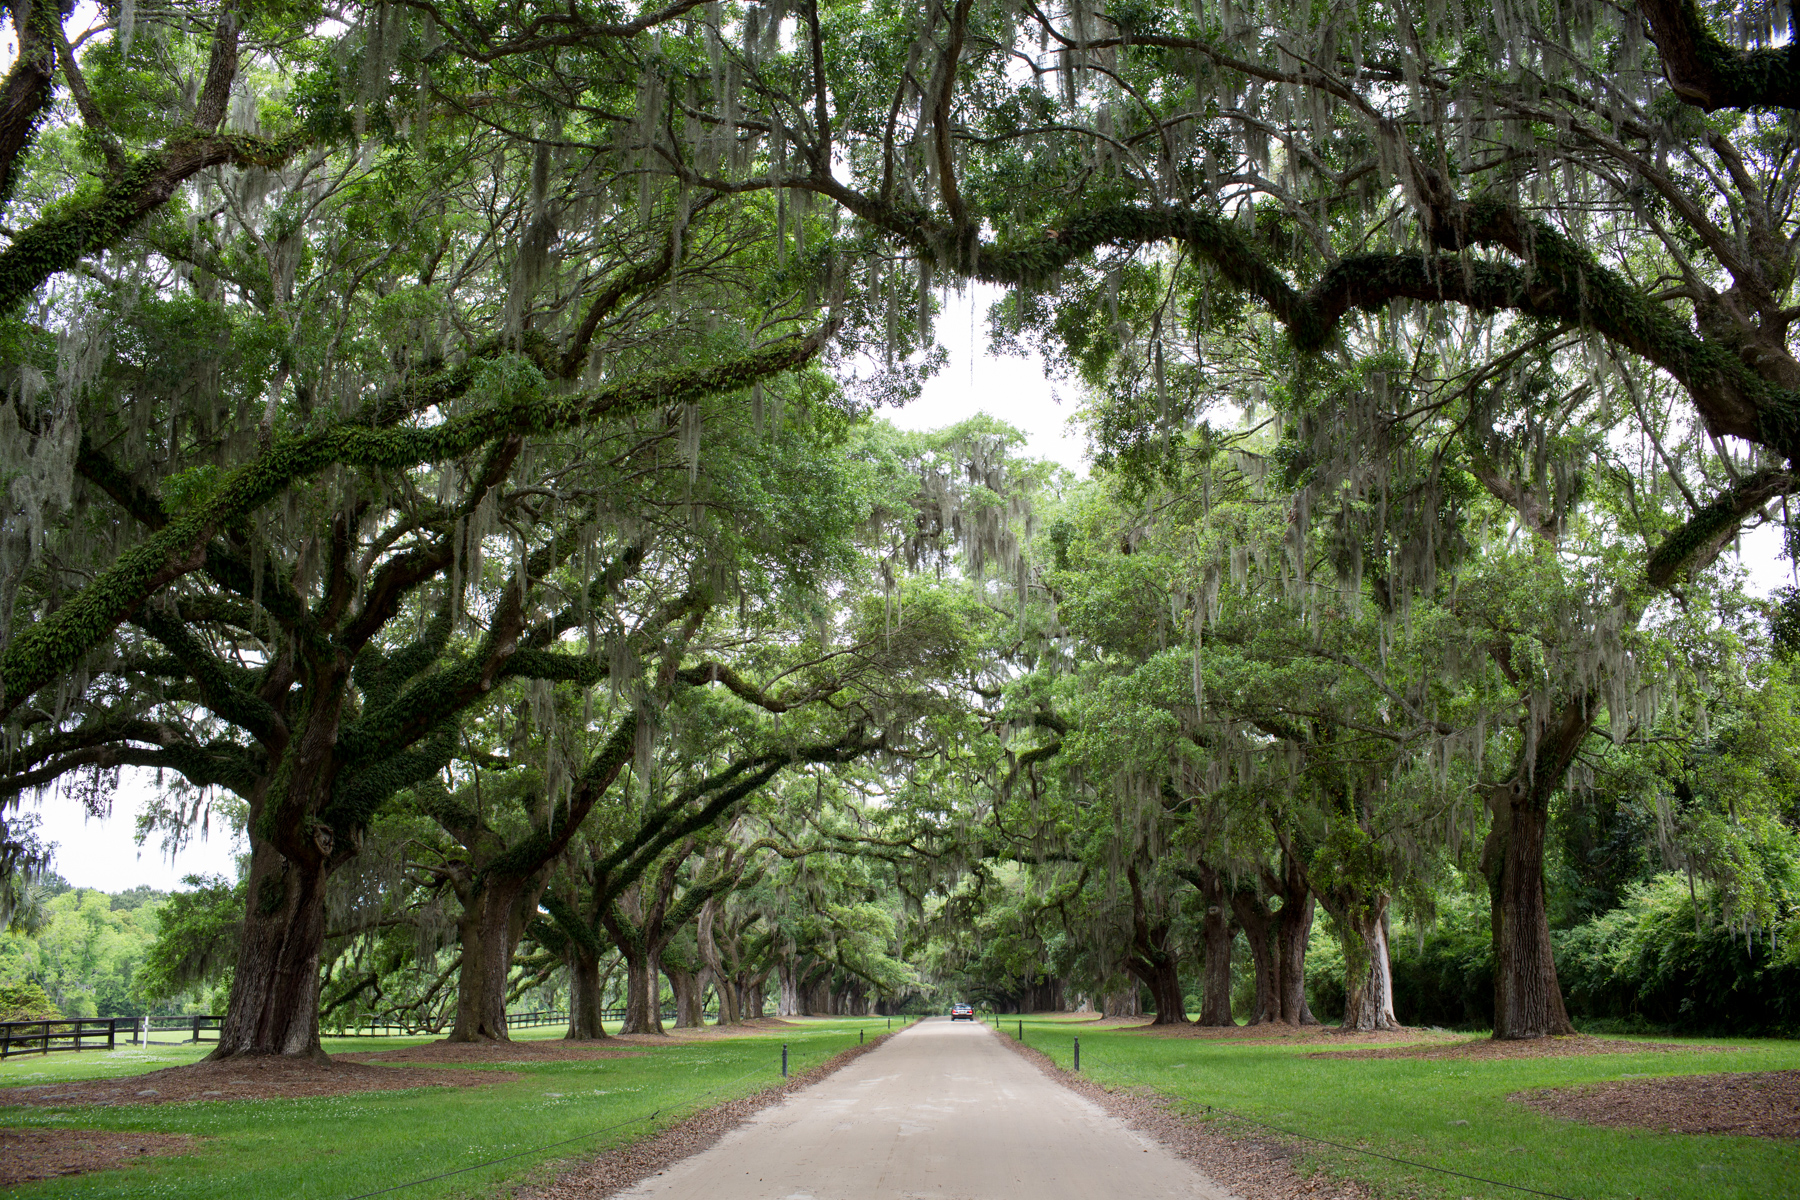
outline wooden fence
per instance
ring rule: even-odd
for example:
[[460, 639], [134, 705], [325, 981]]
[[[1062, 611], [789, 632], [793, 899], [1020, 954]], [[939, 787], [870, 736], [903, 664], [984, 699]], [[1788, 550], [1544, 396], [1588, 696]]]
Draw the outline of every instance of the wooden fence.
[[[188, 1016], [89, 1018], [0, 1022], [0, 1059], [22, 1054], [93, 1049], [114, 1049], [122, 1042], [133, 1044], [184, 1044], [217, 1039], [223, 1017], [209, 1015]], [[184, 1033], [190, 1036], [156, 1040], [155, 1033]]]
[[[121, 1043], [160, 1045], [191, 1044], [206, 1040], [217, 1041], [224, 1017], [215, 1015], [187, 1015], [183, 1016], [90, 1018], [0, 1022], [0, 1060], [16, 1055], [117, 1048]], [[442, 1028], [419, 1024], [373, 1021], [351, 1025], [339, 1025], [325, 1036], [347, 1037], [417, 1036], [443, 1033]], [[570, 1019], [567, 1011], [541, 1010], [506, 1015], [509, 1030], [564, 1024]], [[606, 1021], [623, 1021], [625, 1009], [606, 1009], [601, 1016]], [[675, 1014], [672, 1010], [661, 1013], [664, 1024], [674, 1022]], [[184, 1034], [188, 1036], [156, 1038], [155, 1034]]]

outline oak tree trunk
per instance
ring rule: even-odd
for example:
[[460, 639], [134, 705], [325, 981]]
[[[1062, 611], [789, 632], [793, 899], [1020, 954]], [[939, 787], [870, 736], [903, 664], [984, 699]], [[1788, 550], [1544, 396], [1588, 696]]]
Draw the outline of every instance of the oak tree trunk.
[[802, 994], [795, 966], [790, 962], [782, 962], [777, 967], [779, 990], [776, 1017], [786, 1017], [805, 1015]]
[[447, 1040], [453, 1042], [510, 1041], [506, 1016], [506, 989], [517, 938], [513, 932], [517, 910], [527, 888], [524, 880], [504, 878], [485, 880], [466, 898], [458, 926], [463, 947], [455, 1022]]
[[1231, 967], [1232, 948], [1235, 934], [1227, 883], [1222, 874], [1202, 866], [1200, 870], [1200, 888], [1206, 908], [1202, 924], [1202, 939], [1204, 952], [1202, 1002], [1197, 1024], [1212, 1027], [1229, 1027], [1235, 1025], [1231, 1009], [1232, 972]]
[[1549, 802], [1540, 785], [1512, 788], [1525, 794], [1508, 797], [1496, 807], [1495, 820], [1484, 847], [1483, 867], [1488, 879], [1495, 971], [1495, 1023], [1493, 1037], [1497, 1040], [1517, 1040], [1575, 1033], [1567, 1014], [1554, 961], [1544, 890], [1544, 853]]
[[1306, 999], [1305, 962], [1315, 910], [1315, 899], [1301, 882], [1284, 894], [1282, 907], [1276, 915], [1276, 986], [1279, 1020], [1294, 1025], [1316, 1025], [1320, 1023], [1311, 1010]]
[[1388, 938], [1388, 896], [1379, 895], [1364, 903], [1347, 906], [1342, 913], [1334, 915], [1341, 929], [1346, 971], [1346, 1000], [1341, 1029], [1346, 1032], [1366, 1032], [1401, 1028], [1394, 1013], [1391, 965]]
[[570, 1019], [566, 1040], [598, 1040], [608, 1037], [603, 1027], [604, 987], [599, 966], [600, 958], [581, 945], [572, 942], [569, 951], [570, 997]]
[[624, 956], [627, 970], [625, 1015], [620, 1034], [662, 1034], [660, 995], [660, 968], [648, 952], [640, 951], [636, 953], [625, 952]]
[[292, 1055], [327, 1061], [319, 1037], [320, 960], [325, 936], [325, 897], [330, 845], [319, 847], [320, 853], [306, 861], [287, 858], [271, 843], [254, 835], [246, 914], [227, 1011], [216, 1050], [209, 1057], [215, 1060], [241, 1055]]
[[1104, 1018], [1133, 1018], [1141, 1015], [1140, 989], [1134, 979], [1128, 986], [1119, 990], [1106, 993], [1102, 1000], [1102, 1013]]
[[666, 962], [663, 967], [663, 974], [668, 978], [673, 994], [676, 1014], [674, 1028], [701, 1028], [704, 1024], [703, 999], [704, 995], [703, 978], [699, 972], [669, 966]]

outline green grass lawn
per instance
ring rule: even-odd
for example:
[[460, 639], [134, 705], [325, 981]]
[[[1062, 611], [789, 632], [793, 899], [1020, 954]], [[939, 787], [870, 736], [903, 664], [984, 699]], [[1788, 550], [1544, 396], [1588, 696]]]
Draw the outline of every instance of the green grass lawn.
[[[1709, 1135], [1666, 1135], [1639, 1129], [1590, 1127], [1539, 1115], [1505, 1098], [1516, 1091], [1645, 1076], [1800, 1068], [1800, 1041], [1636, 1039], [1727, 1047], [1726, 1051], [1497, 1060], [1309, 1058], [1318, 1045], [1254, 1045], [1196, 1038], [1153, 1037], [1054, 1018], [1024, 1019], [1025, 1040], [1068, 1069], [1079, 1036], [1083, 1074], [1112, 1087], [1149, 1087], [1175, 1099], [1193, 1116], [1220, 1109], [1304, 1134], [1576, 1200], [1722, 1200], [1800, 1196], [1800, 1149], [1791, 1141]], [[1497, 1200], [1522, 1193], [1315, 1145], [1303, 1160], [1302, 1170], [1321, 1169], [1362, 1181], [1384, 1195]], [[1015, 1037], [1018, 1018], [1001, 1018], [1001, 1031]]]
[[[789, 1044], [791, 1070], [797, 1073], [857, 1044], [859, 1031], [885, 1032], [886, 1019], [803, 1019], [794, 1029], [645, 1048], [642, 1056], [586, 1062], [497, 1064], [493, 1069], [518, 1074], [518, 1081], [477, 1088], [431, 1088], [308, 1099], [49, 1109], [8, 1106], [0, 1089], [0, 1126], [98, 1129], [191, 1134], [206, 1139], [191, 1156], [155, 1159], [123, 1169], [28, 1185], [15, 1190], [19, 1197], [150, 1198], [241, 1200], [300, 1198], [338, 1200], [631, 1122], [595, 1137], [395, 1193], [399, 1200], [490, 1195], [542, 1174], [547, 1163], [632, 1141], [689, 1113], [779, 1082], [781, 1044]], [[0, 1064], [0, 1087], [123, 1076], [196, 1060], [208, 1047], [158, 1047], [16, 1057]], [[431, 1040], [427, 1038], [325, 1039], [327, 1052], [387, 1050]], [[519, 1039], [560, 1036], [557, 1029], [524, 1030]], [[652, 1126], [639, 1119], [660, 1108], [662, 1115]]]

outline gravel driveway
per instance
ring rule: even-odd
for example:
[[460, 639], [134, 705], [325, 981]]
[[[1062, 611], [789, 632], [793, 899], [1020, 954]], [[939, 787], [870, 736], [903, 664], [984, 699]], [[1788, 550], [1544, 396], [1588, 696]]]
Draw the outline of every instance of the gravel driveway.
[[823, 1081], [760, 1113], [708, 1149], [618, 1195], [635, 1200], [1089, 1200], [1126, 1195], [1135, 1200], [1229, 1200], [1229, 1193], [1157, 1144], [1050, 1078], [1007, 1048], [984, 1025], [936, 1019], [921, 1023]]

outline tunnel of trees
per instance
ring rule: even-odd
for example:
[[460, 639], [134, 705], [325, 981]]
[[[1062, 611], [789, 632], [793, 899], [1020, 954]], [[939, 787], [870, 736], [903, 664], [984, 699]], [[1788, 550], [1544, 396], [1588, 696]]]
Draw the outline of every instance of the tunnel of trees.
[[[407, 1021], [461, 1040], [507, 1039], [509, 1009], [566, 1006], [570, 1038], [600, 1038], [612, 1007], [628, 1032], [780, 1014], [890, 1010], [970, 997], [1007, 1010], [1086, 1008], [1173, 1021], [1464, 1025], [1516, 1040], [1571, 1033], [1577, 1020], [1756, 1030], [1800, 1027], [1800, 590], [1768, 587], [1774, 554], [1800, 559], [1789, 507], [1799, 451], [1800, 76], [1785, 8], [1748, 3], [1134, 3], [827, 0], [312, 5], [308, 0], [180, 0], [153, 8], [15, 2], [0, 107], [0, 721], [0, 910], [20, 1006], [80, 1005], [52, 960], [62, 901], [29, 802], [110, 809], [125, 770], [157, 784], [143, 834], [177, 844], [224, 825], [247, 839], [240, 877], [204, 879], [126, 921], [147, 946], [106, 1004], [214, 1002], [227, 1018], [218, 1053], [321, 1056], [320, 1030], [372, 1019]], [[1084, 477], [1026, 455], [1020, 433], [982, 414], [928, 435], [885, 422], [943, 361], [934, 322], [949, 292], [983, 296], [992, 346], [1037, 357], [1080, 405], [1092, 465]]]

